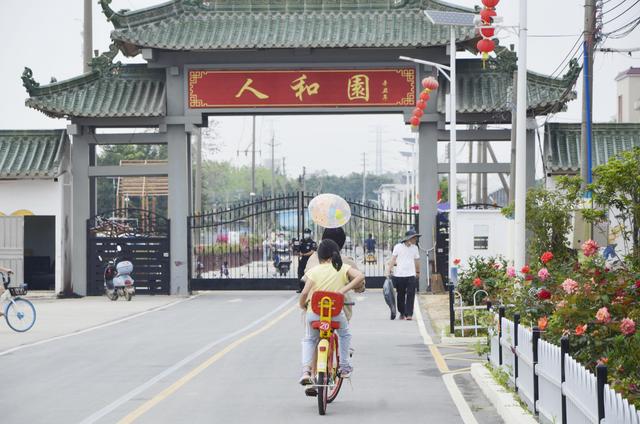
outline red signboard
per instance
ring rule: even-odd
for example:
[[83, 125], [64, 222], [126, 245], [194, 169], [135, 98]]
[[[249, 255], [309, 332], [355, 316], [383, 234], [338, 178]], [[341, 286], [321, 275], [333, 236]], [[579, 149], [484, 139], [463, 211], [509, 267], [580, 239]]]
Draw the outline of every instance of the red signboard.
[[190, 70], [188, 75], [189, 107], [195, 108], [285, 107], [379, 107], [384, 106], [411, 107], [415, 105], [416, 81], [414, 68], [394, 68], [390, 69], [329, 70], [226, 71], [210, 70]]

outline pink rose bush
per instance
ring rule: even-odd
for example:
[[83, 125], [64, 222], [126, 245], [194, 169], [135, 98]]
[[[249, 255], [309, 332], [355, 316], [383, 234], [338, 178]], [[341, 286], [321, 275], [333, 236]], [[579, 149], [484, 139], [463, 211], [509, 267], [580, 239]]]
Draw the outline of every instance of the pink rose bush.
[[592, 256], [592, 255], [598, 251], [598, 246], [596, 242], [592, 240], [588, 240], [582, 244], [582, 251], [585, 256], [588, 257]]
[[569, 258], [565, 254], [554, 258], [553, 252], [545, 252], [529, 264], [519, 269], [501, 260], [503, 270], [495, 266], [496, 259], [476, 259], [469, 268], [460, 271], [459, 289], [468, 304], [473, 304], [472, 296], [477, 289], [473, 283], [476, 278], [482, 279], [482, 288], [488, 292], [488, 299], [495, 305], [509, 305], [506, 310], [507, 318], [512, 319], [514, 314], [519, 312], [523, 326], [544, 328], [542, 338], [559, 346], [562, 335], [569, 336], [572, 357], [593, 371], [598, 363], [607, 363], [610, 386], [636, 406], [640, 407], [640, 334], [636, 329], [636, 323], [640, 318], [640, 269], [622, 268], [608, 269], [595, 241], [589, 240], [582, 245], [580, 254]]
[[567, 294], [573, 294], [577, 292], [579, 286], [577, 282], [569, 278], [567, 278], [561, 285], [564, 290]]

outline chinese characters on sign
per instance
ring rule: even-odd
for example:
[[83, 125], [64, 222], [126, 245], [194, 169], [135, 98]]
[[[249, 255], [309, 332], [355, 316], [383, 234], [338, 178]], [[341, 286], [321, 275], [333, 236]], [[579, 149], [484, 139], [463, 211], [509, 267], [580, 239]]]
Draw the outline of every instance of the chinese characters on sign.
[[288, 107], [371, 107], [380, 106], [411, 107], [415, 105], [416, 97], [415, 69], [411, 68], [392, 68], [394, 69], [324, 70], [237, 71], [191, 70], [188, 74], [188, 88], [189, 92], [188, 107], [193, 108]]

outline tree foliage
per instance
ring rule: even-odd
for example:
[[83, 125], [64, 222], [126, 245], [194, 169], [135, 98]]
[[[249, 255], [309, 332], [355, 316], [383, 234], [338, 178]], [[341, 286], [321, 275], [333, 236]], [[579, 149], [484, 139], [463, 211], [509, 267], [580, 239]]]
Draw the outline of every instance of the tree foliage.
[[[580, 188], [581, 179], [577, 177], [561, 177], [558, 181], [558, 186], [556, 190], [550, 190], [543, 187], [532, 188], [527, 192], [526, 207], [526, 228], [530, 233], [528, 250], [531, 255], [536, 256], [538, 252], [551, 251], [558, 257], [567, 257], [571, 255], [571, 251], [568, 236], [573, 227], [572, 220], [574, 211], [577, 210], [581, 193]], [[514, 207], [513, 203], [502, 209], [504, 215], [510, 217], [514, 216]]]
[[594, 182], [588, 188], [592, 194], [594, 203], [600, 207], [585, 211], [585, 217], [593, 222], [608, 220], [610, 216], [614, 216], [621, 230], [625, 243], [631, 243], [632, 248], [627, 260], [636, 268], [640, 268], [640, 147], [635, 147], [634, 149], [621, 153], [619, 157], [612, 158], [605, 164], [601, 165], [594, 169], [593, 174]]

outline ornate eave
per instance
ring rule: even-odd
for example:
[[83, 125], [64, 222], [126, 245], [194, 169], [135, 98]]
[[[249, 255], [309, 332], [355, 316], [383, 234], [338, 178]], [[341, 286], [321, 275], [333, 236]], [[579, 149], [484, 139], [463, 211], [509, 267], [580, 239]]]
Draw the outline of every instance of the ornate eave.
[[[447, 45], [449, 39], [449, 28], [431, 24], [423, 12], [426, 8], [456, 11], [474, 12], [470, 10], [435, 0], [214, 0], [175, 0], [145, 9], [134, 11], [113, 11], [109, 5], [112, 0], [100, 0], [104, 14], [114, 26], [111, 36], [125, 54], [130, 56], [138, 54], [140, 48], [153, 48], [166, 50], [189, 51], [239, 49], [324, 48], [409, 48]], [[456, 29], [459, 42], [474, 40], [478, 37], [474, 28], [461, 27]]]

